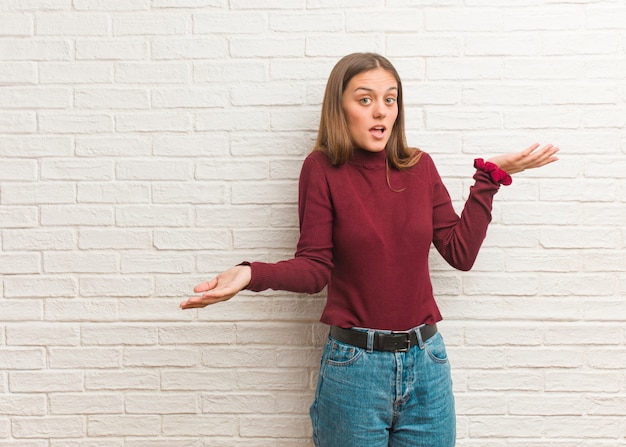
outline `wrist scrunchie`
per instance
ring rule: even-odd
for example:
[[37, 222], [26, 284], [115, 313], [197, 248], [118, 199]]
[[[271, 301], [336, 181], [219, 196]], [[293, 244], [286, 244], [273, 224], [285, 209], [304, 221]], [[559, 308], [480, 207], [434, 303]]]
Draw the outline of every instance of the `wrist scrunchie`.
[[496, 183], [501, 184], [506, 186], [512, 184], [512, 178], [508, 173], [501, 169], [495, 164], [489, 161], [485, 161], [481, 158], [474, 159], [474, 168], [480, 170], [489, 174], [492, 180]]

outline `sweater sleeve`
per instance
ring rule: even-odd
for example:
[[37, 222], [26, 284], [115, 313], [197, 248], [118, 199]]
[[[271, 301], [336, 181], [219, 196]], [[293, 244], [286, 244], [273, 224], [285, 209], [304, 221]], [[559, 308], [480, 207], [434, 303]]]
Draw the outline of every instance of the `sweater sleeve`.
[[300, 236], [294, 258], [274, 263], [250, 262], [252, 273], [251, 282], [246, 289], [259, 292], [266, 289], [283, 290], [301, 293], [316, 293], [320, 291], [327, 285], [333, 265], [332, 256], [333, 247], [332, 238], [333, 208], [330, 194], [324, 171], [315, 158], [310, 156], [304, 161], [299, 180], [299, 190], [298, 207], [300, 227]]
[[486, 236], [487, 228], [492, 218], [492, 207], [493, 197], [499, 189], [500, 185], [494, 181], [488, 172], [478, 168], [473, 177], [476, 183], [470, 188], [470, 193], [459, 218], [453, 207], [449, 194], [442, 182], [437, 171], [433, 164], [433, 244], [444, 259], [454, 268], [465, 271], [470, 270], [476, 259], [480, 248]]

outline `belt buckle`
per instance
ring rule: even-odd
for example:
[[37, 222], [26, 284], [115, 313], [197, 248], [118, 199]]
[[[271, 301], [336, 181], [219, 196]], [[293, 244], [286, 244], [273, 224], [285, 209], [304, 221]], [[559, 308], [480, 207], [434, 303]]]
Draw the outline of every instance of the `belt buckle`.
[[405, 337], [405, 345], [406, 346], [395, 349], [395, 352], [407, 352], [410, 350], [411, 346], [411, 342], [410, 335], [411, 331], [392, 331], [391, 334], [394, 335], [404, 335]]

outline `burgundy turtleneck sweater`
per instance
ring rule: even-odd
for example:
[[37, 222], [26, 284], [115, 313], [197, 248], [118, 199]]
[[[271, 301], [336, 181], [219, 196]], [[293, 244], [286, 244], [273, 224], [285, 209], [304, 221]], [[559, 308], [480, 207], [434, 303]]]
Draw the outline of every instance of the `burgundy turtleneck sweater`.
[[323, 323], [347, 328], [354, 327], [393, 330], [406, 330], [425, 323], [432, 324], [442, 319], [433, 295], [428, 264], [431, 242], [450, 265], [461, 270], [469, 270], [473, 265], [491, 219], [492, 200], [499, 187], [485, 171], [477, 170], [474, 176], [475, 181], [460, 218], [454, 210], [449, 195], [430, 156], [424, 152], [419, 162], [408, 170], [389, 169], [389, 186], [386, 175], [385, 152], [374, 153], [357, 149], [349, 162], [333, 167], [324, 153], [317, 151], [310, 154], [304, 162], [299, 180], [299, 203], [300, 237], [294, 258], [276, 263], [251, 262], [252, 278], [247, 290], [258, 291], [271, 289], [315, 294], [328, 285], [326, 306], [321, 317]]

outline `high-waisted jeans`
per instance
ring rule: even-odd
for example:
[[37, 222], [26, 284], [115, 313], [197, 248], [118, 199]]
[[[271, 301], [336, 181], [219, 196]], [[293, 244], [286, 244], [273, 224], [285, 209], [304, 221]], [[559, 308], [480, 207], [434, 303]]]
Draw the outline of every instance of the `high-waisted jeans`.
[[449, 364], [442, 336], [437, 334], [406, 352], [392, 352], [370, 351], [340, 342], [330, 337], [324, 347], [315, 399], [310, 409], [314, 442], [317, 447], [454, 447], [456, 435], [454, 402]]

